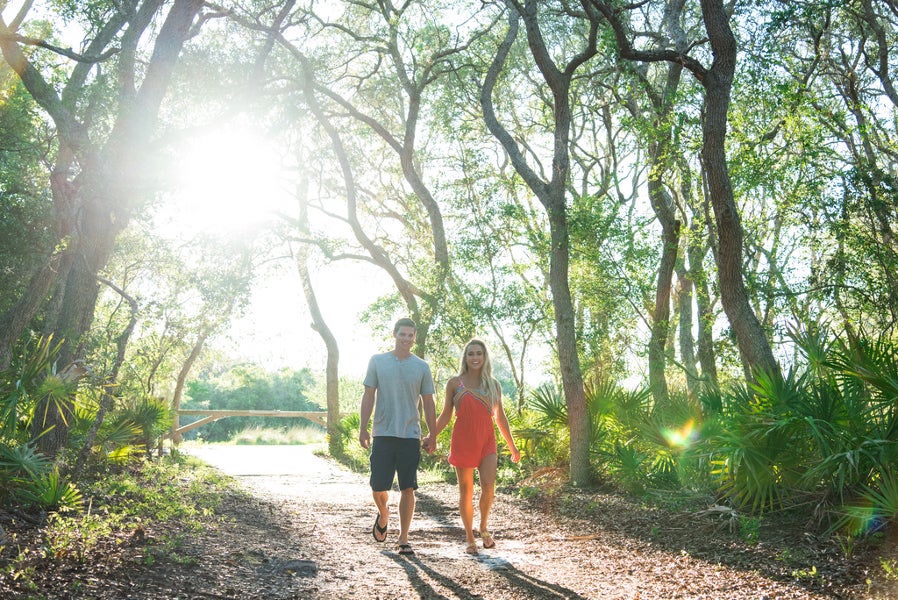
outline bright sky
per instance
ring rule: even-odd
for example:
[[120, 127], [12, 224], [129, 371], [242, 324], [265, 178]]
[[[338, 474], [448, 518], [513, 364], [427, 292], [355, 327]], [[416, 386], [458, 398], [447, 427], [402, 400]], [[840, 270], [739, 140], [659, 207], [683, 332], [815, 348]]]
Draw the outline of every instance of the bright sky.
[[[218, 342], [230, 355], [242, 355], [271, 369], [283, 367], [325, 369], [326, 350], [321, 336], [310, 328], [311, 319], [295, 268], [288, 272], [285, 264], [284, 277], [262, 282], [255, 288], [251, 307], [247, 315], [235, 321], [229, 333]], [[364, 325], [358, 325], [358, 316], [376, 296], [376, 291], [385, 292], [384, 279], [376, 277], [373, 268], [347, 263], [312, 274], [319, 306], [327, 324], [337, 339], [340, 355], [340, 374], [359, 378], [363, 377], [370, 354], [390, 350], [389, 346]], [[353, 293], [346, 294], [348, 281], [352, 284]], [[370, 293], [355, 293], [365, 289]]]
[[[156, 219], [165, 237], [193, 236], [201, 230], [219, 235], [237, 235], [249, 228], [275, 218], [272, 212], [279, 210], [290, 215], [296, 215], [295, 186], [291, 180], [296, 166], [286, 165], [276, 146], [253, 132], [251, 125], [234, 125], [207, 136], [193, 139], [180, 151], [177, 192], [170, 198], [172, 205]], [[231, 330], [213, 340], [210, 345], [226, 351], [229, 355], [275, 369], [282, 367], [324, 369], [327, 352], [321, 337], [310, 328], [311, 320], [295, 264], [288, 257], [276, 266], [276, 275], [257, 281], [247, 315], [233, 322]], [[376, 297], [388, 291], [389, 281], [368, 264], [342, 262], [312, 271], [313, 283], [324, 318], [336, 337], [339, 345], [341, 375], [363, 377], [370, 354], [387, 350], [381, 337], [358, 323], [358, 316]]]

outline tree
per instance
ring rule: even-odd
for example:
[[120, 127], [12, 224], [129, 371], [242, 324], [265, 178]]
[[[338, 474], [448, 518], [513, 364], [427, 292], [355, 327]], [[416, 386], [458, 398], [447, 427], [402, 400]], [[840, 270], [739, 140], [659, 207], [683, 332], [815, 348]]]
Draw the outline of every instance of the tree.
[[[19, 76], [25, 88], [52, 121], [55, 128], [56, 155], [50, 180], [55, 212], [55, 244], [61, 248], [49, 253], [45, 266], [36, 272], [26, 293], [5, 322], [15, 325], [0, 336], [0, 347], [9, 348], [42, 304], [40, 300], [53, 286], [53, 298], [48, 313], [46, 329], [65, 341], [59, 357], [62, 364], [70, 364], [81, 354], [81, 337], [90, 327], [99, 290], [98, 275], [113, 251], [115, 240], [149, 190], [149, 178], [141, 169], [161, 106], [180, 54], [203, 3], [197, 0], [175, 0], [163, 17], [163, 4], [157, 0], [148, 0], [136, 6], [109, 4], [102, 20], [85, 23], [88, 35], [81, 55], [41, 40], [33, 39], [18, 33], [31, 5], [27, 3], [11, 23], [0, 22], [0, 46], [4, 59]], [[40, 449], [52, 457], [67, 439], [68, 423], [55, 408], [46, 406], [37, 411], [46, 418], [35, 420], [34, 432], [53, 431], [39, 438]], [[74, 64], [58, 93], [51, 80], [59, 73], [43, 73], [25, 51], [27, 46], [43, 49], [74, 60]], [[117, 95], [117, 111], [100, 120], [97, 101], [99, 92]], [[116, 77], [108, 77], [101, 66], [114, 56]], [[152, 43], [153, 51], [149, 57], [142, 56], [142, 49]], [[150, 43], [149, 37], [158, 25], [158, 33]]]
[[[498, 49], [484, 81], [481, 96], [481, 105], [486, 126], [502, 145], [517, 172], [543, 205], [548, 215], [551, 237], [550, 260], [550, 280], [558, 345], [558, 356], [567, 406], [570, 431], [570, 478], [575, 485], [584, 485], [590, 481], [589, 446], [590, 435], [585, 393], [577, 347], [575, 317], [569, 282], [569, 239], [566, 189], [570, 172], [569, 142], [571, 118], [569, 93], [572, 79], [580, 67], [596, 54], [597, 26], [591, 25], [584, 45], [562, 68], [556, 65], [546, 44], [540, 27], [538, 3], [534, 0], [526, 0], [522, 3], [508, 0], [508, 29], [505, 37]], [[518, 32], [520, 20], [524, 21], [528, 44], [535, 63], [551, 92], [554, 132], [551, 175], [548, 181], [541, 178], [528, 163], [517, 142], [497, 118], [493, 100], [493, 91]]]
[[[339, 430], [340, 420], [339, 365], [339, 347], [336, 337], [328, 326], [320, 308], [309, 268], [310, 244], [301, 240], [295, 252], [296, 265], [301, 280], [306, 302], [312, 319], [311, 328], [320, 335], [325, 345], [327, 354], [325, 379], [326, 391], [327, 421], [328, 444], [330, 453], [335, 456], [343, 452]], [[303, 179], [301, 187], [298, 191], [299, 211], [297, 226], [301, 235], [309, 236], [308, 215], [307, 179]]]
[[[450, 267], [443, 213], [424, 168], [427, 163], [426, 147], [417, 141], [422, 129], [426, 131], [427, 94], [452, 68], [452, 59], [466, 45], [465, 34], [442, 24], [452, 5], [420, 1], [400, 4], [390, 2], [350, 4], [335, 22], [311, 11], [303, 14], [303, 22], [319, 24], [314, 34], [328, 39], [312, 53], [301, 48], [285, 29], [276, 36], [277, 42], [299, 66], [299, 85], [308, 103], [315, 94], [313, 116], [326, 129], [336, 127], [342, 139], [333, 150], [353, 171], [370, 174], [370, 181], [387, 180], [394, 170], [401, 174], [402, 182], [390, 182], [381, 190], [342, 191], [348, 196], [347, 222], [366, 257], [390, 276], [407, 310], [419, 325], [415, 352], [423, 355], [427, 349], [430, 329], [442, 313]], [[422, 246], [406, 256], [400, 256], [392, 230], [399, 224], [402, 235]], [[363, 221], [367, 218], [377, 221], [372, 226]], [[338, 185], [347, 186], [346, 178]]]
[[644, 50], [636, 48], [631, 40], [631, 32], [615, 7], [599, 0], [584, 0], [584, 7], [597, 23], [603, 17], [612, 28], [619, 52], [624, 59], [647, 62], [667, 61], [684, 65], [705, 88], [702, 119], [703, 143], [701, 156], [708, 193], [714, 211], [716, 230], [716, 258], [722, 305], [735, 334], [746, 377], [751, 381], [758, 371], [779, 377], [780, 371], [763, 328], [752, 308], [743, 277], [743, 231], [738, 208], [735, 201], [726, 158], [727, 119], [737, 55], [736, 40], [729, 23], [730, 16], [722, 0], [700, 0], [700, 8], [713, 59], [709, 68], [691, 55], [672, 48], [657, 50]]

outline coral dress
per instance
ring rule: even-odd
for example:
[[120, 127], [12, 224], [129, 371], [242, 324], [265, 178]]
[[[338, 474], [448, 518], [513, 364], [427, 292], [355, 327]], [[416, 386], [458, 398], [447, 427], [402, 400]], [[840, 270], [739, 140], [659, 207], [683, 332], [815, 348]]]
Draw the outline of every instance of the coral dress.
[[452, 433], [448, 461], [453, 466], [464, 468], [474, 468], [479, 467], [484, 457], [498, 452], [493, 421], [493, 400], [478, 389], [467, 389], [461, 381], [453, 399], [456, 414], [456, 418]]

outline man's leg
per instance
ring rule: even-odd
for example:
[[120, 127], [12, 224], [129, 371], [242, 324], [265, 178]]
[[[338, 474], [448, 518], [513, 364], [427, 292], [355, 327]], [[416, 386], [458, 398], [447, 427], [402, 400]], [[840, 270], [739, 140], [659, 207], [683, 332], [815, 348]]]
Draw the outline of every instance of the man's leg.
[[409, 543], [408, 536], [415, 507], [415, 491], [417, 487], [417, 470], [420, 462], [421, 444], [420, 440], [415, 438], [403, 439], [397, 447], [396, 470], [400, 492], [399, 510], [400, 532], [397, 545], [405, 545]]
[[408, 536], [416, 503], [414, 488], [408, 488], [401, 491], [399, 506], [400, 532], [397, 542], [400, 545], [408, 543]]
[[388, 507], [389, 491], [372, 491], [372, 496], [377, 507], [379, 515], [378, 526], [384, 530], [382, 538], [379, 531], [375, 531], [375, 539], [382, 542], [386, 537], [386, 531], [389, 521], [389, 511]]
[[372, 533], [376, 541], [381, 542], [385, 540], [387, 534], [386, 529], [389, 523], [389, 510], [388, 506], [389, 494], [395, 471], [395, 452], [392, 441], [393, 440], [375, 437], [372, 443], [371, 453], [369, 458], [371, 470], [370, 483], [372, 491], [372, 496], [378, 511], [378, 518], [372, 528]]

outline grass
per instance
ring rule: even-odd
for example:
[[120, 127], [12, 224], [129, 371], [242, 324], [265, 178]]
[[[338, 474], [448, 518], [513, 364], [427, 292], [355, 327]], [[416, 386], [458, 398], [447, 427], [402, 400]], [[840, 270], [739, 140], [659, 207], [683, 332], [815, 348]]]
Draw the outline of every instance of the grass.
[[84, 506], [81, 512], [51, 514], [41, 532], [40, 545], [29, 547], [25, 545], [12, 552], [13, 545], [7, 546], [0, 557], [0, 575], [18, 583], [21, 590], [33, 588], [33, 579], [46, 561], [88, 562], [105, 548], [143, 537], [143, 531], [153, 531], [153, 536], [146, 535], [146, 555], [158, 558], [164, 556], [178, 560], [178, 550], [186, 534], [215, 524], [215, 510], [220, 504], [224, 491], [232, 485], [234, 480], [192, 458], [177, 452], [162, 459], [141, 461], [124, 468], [109, 469], [93, 474], [93, 480], [81, 483], [84, 494]]
[[326, 441], [326, 432], [318, 426], [296, 426], [288, 429], [266, 428], [255, 426], [245, 429], [235, 434], [229, 443], [239, 445], [300, 445], [319, 444]]

